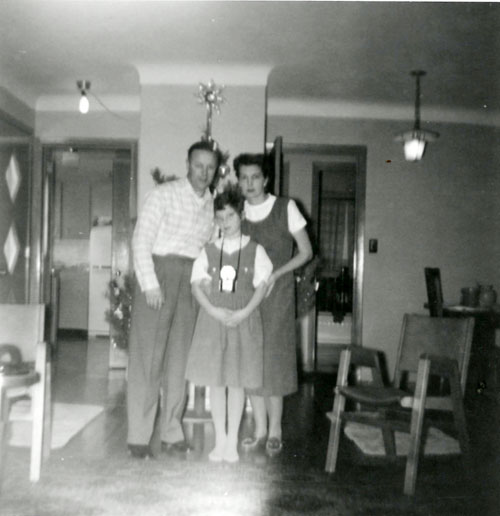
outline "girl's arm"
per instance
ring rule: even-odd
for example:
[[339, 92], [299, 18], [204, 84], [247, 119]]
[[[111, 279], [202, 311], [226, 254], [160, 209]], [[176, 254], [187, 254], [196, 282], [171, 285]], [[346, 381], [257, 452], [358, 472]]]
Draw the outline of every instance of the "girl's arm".
[[297, 245], [298, 253], [281, 267], [275, 270], [272, 274], [269, 281], [269, 286], [266, 295], [269, 295], [275, 282], [283, 275], [294, 270], [303, 265], [312, 258], [313, 254], [311, 243], [305, 228], [303, 228], [292, 234], [293, 237]]
[[202, 308], [204, 308], [209, 315], [218, 320], [226, 324], [228, 319], [233, 312], [227, 309], [219, 307], [214, 306], [209, 300], [203, 289], [202, 285], [203, 281], [194, 281], [192, 284], [192, 292], [194, 296]]
[[244, 308], [240, 310], [232, 311], [229, 317], [226, 322], [227, 326], [237, 326], [251, 314], [259, 305], [263, 299], [265, 295], [267, 288], [267, 283], [263, 281], [259, 285], [255, 290], [253, 295], [248, 304]]

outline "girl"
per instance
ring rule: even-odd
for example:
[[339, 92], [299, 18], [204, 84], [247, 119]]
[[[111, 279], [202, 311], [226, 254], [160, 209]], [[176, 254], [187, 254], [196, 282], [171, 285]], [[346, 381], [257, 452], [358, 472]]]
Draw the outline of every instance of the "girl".
[[235, 462], [239, 460], [237, 449], [239, 428], [245, 400], [244, 388], [259, 388], [263, 381], [263, 337], [260, 311], [256, 309], [263, 299], [272, 270], [272, 264], [263, 248], [241, 233], [244, 200], [237, 185], [229, 184], [214, 200], [215, 220], [222, 232], [222, 237], [206, 246], [194, 263], [191, 279], [193, 294], [201, 306], [196, 325], [186, 371], [186, 378], [195, 384], [209, 386], [211, 408], [215, 431], [215, 446], [209, 455], [209, 460]]

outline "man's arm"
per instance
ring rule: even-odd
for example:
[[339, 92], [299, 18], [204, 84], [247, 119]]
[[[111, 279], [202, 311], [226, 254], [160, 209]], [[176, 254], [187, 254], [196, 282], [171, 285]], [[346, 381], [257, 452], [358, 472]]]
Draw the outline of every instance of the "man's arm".
[[161, 292], [159, 283], [155, 273], [153, 260], [152, 256], [153, 252], [153, 247], [157, 237], [161, 221], [164, 214], [162, 198], [160, 192], [155, 189], [147, 195], [135, 228], [132, 243], [134, 266], [135, 273], [141, 289], [145, 293], [148, 306], [158, 309], [163, 302], [163, 295]]

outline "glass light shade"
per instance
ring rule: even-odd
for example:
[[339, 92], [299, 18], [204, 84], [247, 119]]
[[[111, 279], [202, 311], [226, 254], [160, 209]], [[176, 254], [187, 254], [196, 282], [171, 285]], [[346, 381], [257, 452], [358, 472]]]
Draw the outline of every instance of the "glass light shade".
[[415, 138], [404, 142], [404, 152], [405, 160], [410, 161], [419, 161], [423, 156], [426, 144], [425, 140]]
[[418, 161], [422, 159], [425, 149], [427, 143], [435, 141], [439, 136], [437, 132], [418, 129], [414, 129], [396, 136], [395, 141], [403, 143], [404, 149], [404, 156], [407, 161]]
[[82, 92], [79, 103], [79, 109], [80, 113], [84, 114], [88, 113], [89, 109], [89, 101], [85, 93], [86, 92]]

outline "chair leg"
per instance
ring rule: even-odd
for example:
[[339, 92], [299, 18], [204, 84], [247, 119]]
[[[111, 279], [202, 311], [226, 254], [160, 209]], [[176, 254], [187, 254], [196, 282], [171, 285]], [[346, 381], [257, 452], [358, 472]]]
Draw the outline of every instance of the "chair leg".
[[[450, 390], [453, 409], [453, 414], [459, 442], [462, 453], [467, 466], [470, 466], [471, 457], [468, 432], [463, 404], [463, 399], [460, 384], [458, 378], [458, 368], [455, 373], [450, 376]], [[469, 471], [469, 467], [465, 468]]]
[[430, 361], [422, 358], [419, 362], [416, 385], [411, 418], [410, 442], [406, 466], [404, 488], [404, 494], [409, 495], [414, 495], [415, 491], [418, 467], [419, 460], [421, 449], [421, 441], [425, 410], [425, 402], [429, 378], [430, 366]]
[[335, 472], [340, 440], [340, 434], [342, 426], [341, 414], [344, 410], [346, 400], [344, 396], [340, 394], [336, 394], [333, 410], [331, 414], [331, 421], [327, 455], [325, 469], [326, 472], [331, 473]]
[[31, 449], [30, 472], [30, 482], [37, 482], [40, 477], [42, 460], [43, 448], [44, 413], [45, 411], [45, 378], [33, 386], [32, 391], [32, 410], [33, 414], [32, 418], [32, 436]]
[[393, 431], [387, 428], [382, 428], [382, 433], [385, 451], [386, 455], [390, 457], [396, 456], [395, 435]]
[[[337, 392], [336, 391], [334, 401], [333, 410], [329, 417], [331, 417], [331, 422], [325, 470], [326, 472], [331, 473], [335, 472], [339, 446], [342, 424], [341, 415], [344, 410], [346, 401], [344, 396]], [[337, 387], [346, 386], [349, 370], [351, 354], [350, 350], [343, 350], [341, 354], [337, 380]]]
[[[395, 457], [396, 455], [395, 432], [386, 426], [381, 427], [384, 446], [386, 456], [391, 457]], [[381, 410], [381, 414], [385, 420], [387, 411], [385, 410]]]
[[5, 442], [6, 431], [8, 423], [9, 400], [6, 398], [6, 394], [4, 390], [0, 388], [0, 488], [3, 470], [5, 451]]
[[52, 427], [52, 414], [51, 391], [52, 380], [51, 375], [51, 365], [49, 361], [46, 370], [45, 402], [44, 411], [43, 434], [43, 440], [42, 461], [48, 458], [50, 454], [51, 445]]

